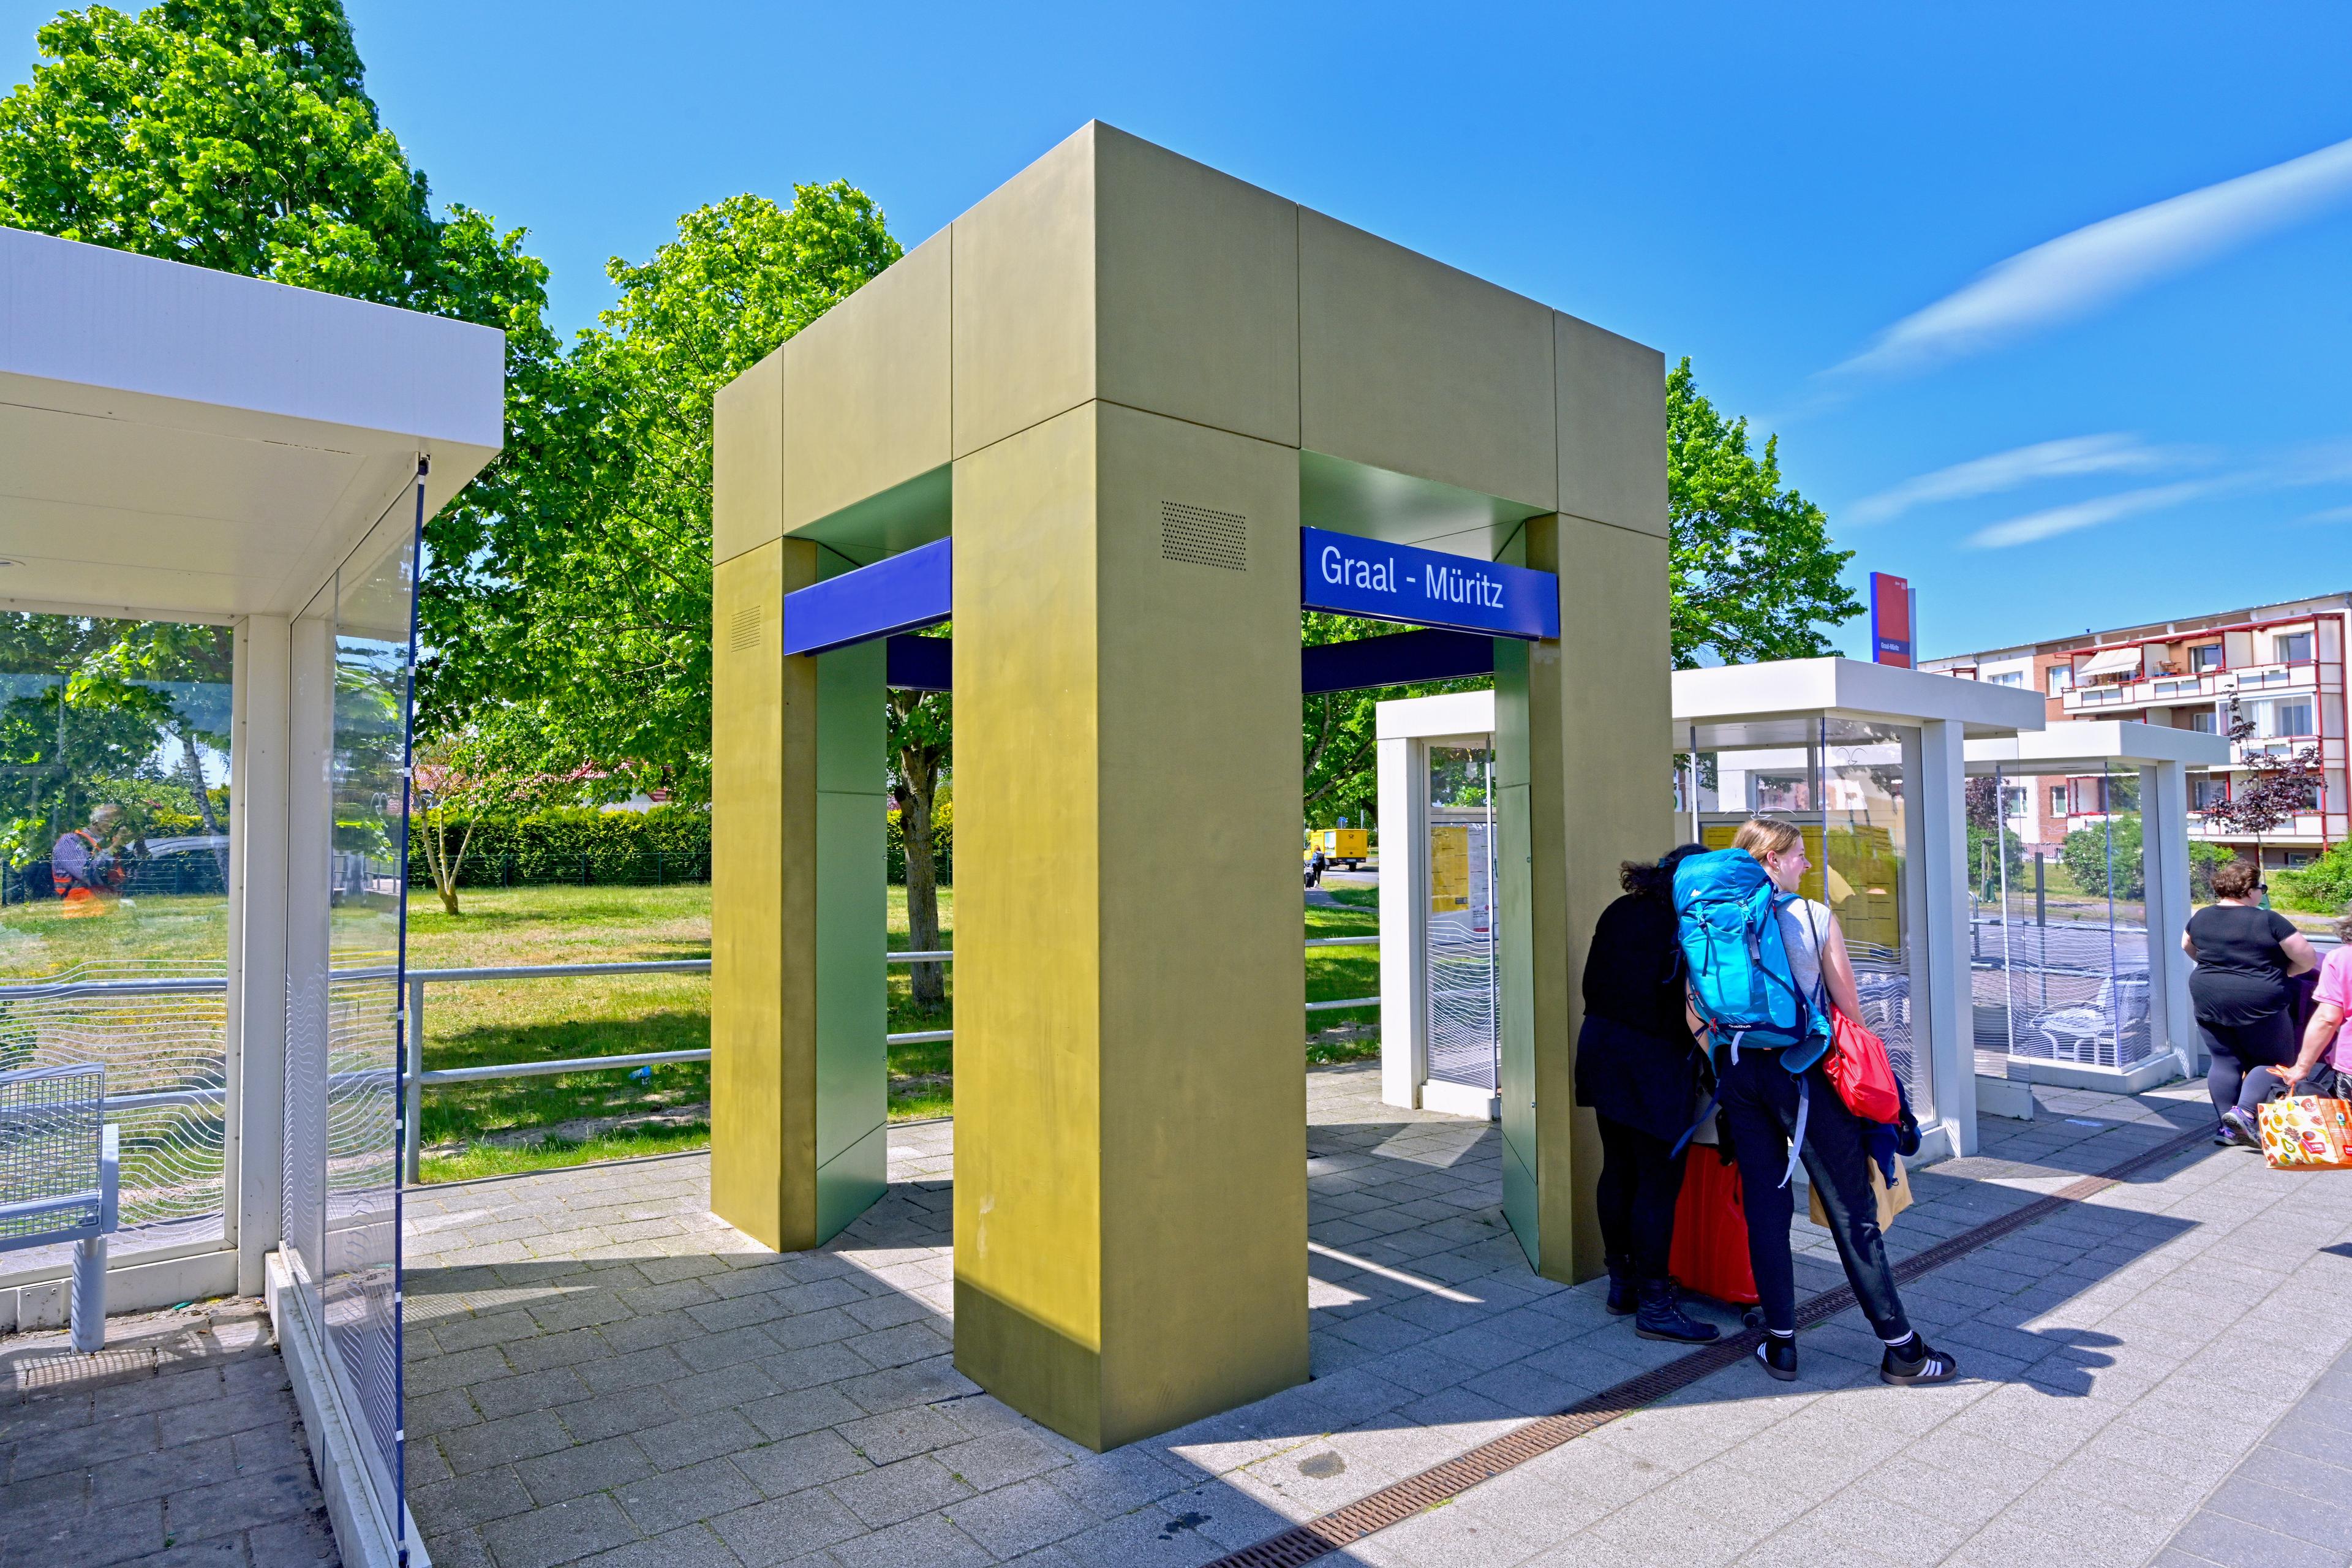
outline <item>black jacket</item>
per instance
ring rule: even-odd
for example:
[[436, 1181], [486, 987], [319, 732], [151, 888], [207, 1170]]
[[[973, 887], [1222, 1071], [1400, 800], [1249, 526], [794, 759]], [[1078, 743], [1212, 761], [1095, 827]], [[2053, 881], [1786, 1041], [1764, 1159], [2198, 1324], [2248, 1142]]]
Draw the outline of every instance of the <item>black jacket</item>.
[[1585, 1007], [1575, 1067], [1576, 1103], [1665, 1141], [1677, 1140], [1690, 1126], [1697, 1098], [1701, 1056], [1685, 1023], [1683, 974], [1673, 910], [1659, 900], [1628, 894], [1612, 902], [1598, 921], [1581, 981]]

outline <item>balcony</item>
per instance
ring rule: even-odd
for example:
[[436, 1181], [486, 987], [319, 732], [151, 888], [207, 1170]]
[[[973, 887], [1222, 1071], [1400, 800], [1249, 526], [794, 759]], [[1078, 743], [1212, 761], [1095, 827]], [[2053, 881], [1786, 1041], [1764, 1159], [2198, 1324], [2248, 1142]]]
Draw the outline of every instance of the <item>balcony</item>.
[[2220, 700], [2239, 693], [2271, 693], [2318, 688], [2317, 662], [2252, 666], [2233, 670], [2210, 670], [2196, 674], [2165, 675], [2068, 689], [2063, 695], [2063, 710], [2070, 716], [2092, 713], [2103, 715], [2150, 706], [2187, 705]]

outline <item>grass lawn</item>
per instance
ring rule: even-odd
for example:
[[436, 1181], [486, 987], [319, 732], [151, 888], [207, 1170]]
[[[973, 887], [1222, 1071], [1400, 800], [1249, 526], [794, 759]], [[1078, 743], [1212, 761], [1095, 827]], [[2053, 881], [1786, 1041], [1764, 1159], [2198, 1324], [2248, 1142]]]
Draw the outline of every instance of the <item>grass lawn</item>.
[[[672, 1064], [634, 1073], [604, 1070], [431, 1088], [423, 1098], [424, 1179], [443, 1181], [700, 1146], [709, 1140], [709, 1068], [701, 1064]], [[442, 984], [427, 988], [424, 1059], [431, 1068], [709, 1047], [709, 982], [704, 975], [655, 975]], [[428, 891], [411, 900], [409, 963], [417, 968], [478, 967], [709, 956], [709, 891], [707, 884], [650, 888], [542, 887], [466, 891], [461, 916], [446, 916]], [[888, 1112], [894, 1121], [952, 1113], [952, 1042], [892, 1046]], [[1306, 956], [1308, 1000], [1374, 995], [1379, 988], [1378, 947], [1310, 950]], [[1307, 1060], [1346, 1060], [1377, 1053], [1377, 1007], [1309, 1015]], [[953, 964], [946, 965], [946, 1004], [924, 1009], [913, 1004], [909, 965], [887, 969], [887, 1032], [910, 1033], [952, 1027]], [[1377, 891], [1341, 888], [1338, 906], [1306, 910], [1306, 936], [1368, 934], [1378, 931]], [[889, 946], [908, 947], [904, 889], [889, 889]], [[942, 945], [953, 946], [953, 889], [940, 889]]]

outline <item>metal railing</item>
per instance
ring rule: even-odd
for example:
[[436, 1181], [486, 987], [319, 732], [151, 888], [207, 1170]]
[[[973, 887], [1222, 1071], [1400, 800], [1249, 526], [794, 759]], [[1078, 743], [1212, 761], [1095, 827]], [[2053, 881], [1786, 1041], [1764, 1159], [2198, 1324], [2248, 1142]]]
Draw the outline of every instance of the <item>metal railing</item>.
[[[709, 1047], [565, 1058], [426, 1070], [422, 1063], [426, 988], [431, 984], [653, 973], [709, 973], [712, 963], [707, 959], [560, 964], [406, 969], [403, 975], [406, 994], [403, 1087], [404, 1176], [411, 1185], [417, 1182], [421, 1157], [421, 1100], [425, 1087], [514, 1078], [709, 1061]], [[141, 996], [226, 993], [227, 979], [214, 977], [79, 981], [47, 984], [0, 985], [0, 1001], [48, 1000], [89, 995]], [[226, 1090], [215, 1086], [108, 1096], [110, 1108], [131, 1110], [225, 1102]], [[887, 952], [885, 964], [953, 962], [953, 949]], [[1307, 949], [1378, 946], [1379, 933], [1304, 939]], [[951, 1042], [951, 1028], [886, 1035], [886, 1045]], [[1308, 1014], [1378, 1005], [1378, 996], [1306, 1003]], [[388, 966], [334, 972], [335, 980], [391, 979], [397, 972]]]
[[[408, 1022], [403, 1113], [404, 1181], [416, 1184], [421, 1164], [421, 1097], [425, 1086], [520, 1077], [620, 1069], [677, 1063], [709, 1062], [709, 1047], [427, 1070], [421, 1066], [425, 986], [435, 984], [647, 973], [709, 973], [712, 964], [708, 959], [480, 968], [413, 969], [406, 971]], [[953, 949], [887, 952], [885, 964], [953, 962]], [[952, 1041], [951, 1028], [885, 1035], [886, 1045], [906, 1045]], [[1377, 946], [1381, 939], [1376, 932], [1363, 935], [1304, 939], [1306, 948]], [[1378, 1005], [1379, 996], [1306, 1003], [1307, 1013]]]

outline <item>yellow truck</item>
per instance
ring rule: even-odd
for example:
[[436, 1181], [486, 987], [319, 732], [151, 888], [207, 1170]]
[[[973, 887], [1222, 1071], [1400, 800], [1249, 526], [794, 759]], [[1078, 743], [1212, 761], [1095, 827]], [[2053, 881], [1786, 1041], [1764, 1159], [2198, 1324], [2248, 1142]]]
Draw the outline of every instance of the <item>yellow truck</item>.
[[1350, 870], [1358, 869], [1370, 857], [1369, 829], [1335, 827], [1308, 831], [1302, 859], [1310, 862], [1319, 847], [1327, 864], [1342, 866]]

